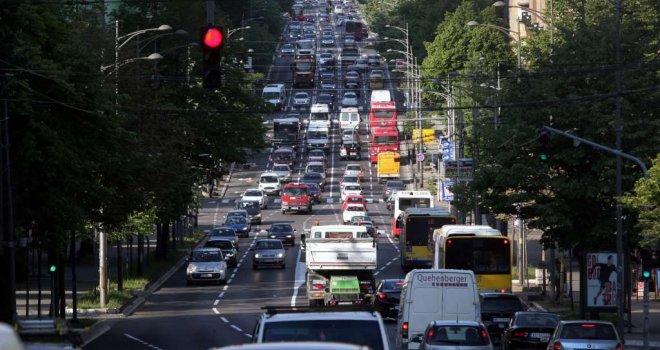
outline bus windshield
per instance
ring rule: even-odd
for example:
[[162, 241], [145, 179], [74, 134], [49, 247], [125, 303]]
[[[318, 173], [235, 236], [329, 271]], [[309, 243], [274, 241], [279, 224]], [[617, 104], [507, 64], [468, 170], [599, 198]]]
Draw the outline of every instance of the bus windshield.
[[297, 71], [310, 71], [312, 67], [311, 63], [307, 62], [296, 62], [295, 67]]
[[507, 238], [491, 238], [469, 237], [450, 237], [445, 245], [445, 268], [452, 269], [464, 269], [471, 270], [476, 274], [510, 274], [510, 249]]
[[408, 208], [431, 208], [431, 198], [399, 198], [398, 206], [398, 210], [404, 211]]
[[382, 144], [397, 143], [398, 141], [396, 136], [375, 136], [374, 138], [374, 142], [377, 143]]
[[411, 246], [428, 246], [428, 243], [432, 240], [433, 232], [436, 229], [442, 228], [443, 225], [453, 224], [453, 217], [416, 217], [412, 216], [407, 218], [405, 229], [405, 235], [406, 245]]

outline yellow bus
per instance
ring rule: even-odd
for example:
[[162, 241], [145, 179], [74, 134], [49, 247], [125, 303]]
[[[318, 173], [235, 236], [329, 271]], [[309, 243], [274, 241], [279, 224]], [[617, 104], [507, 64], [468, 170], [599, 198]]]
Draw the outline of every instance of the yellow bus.
[[434, 231], [433, 236], [434, 250], [433, 269], [457, 269], [472, 270], [476, 278], [479, 290], [483, 292], [512, 292], [512, 271], [511, 242], [506, 236], [502, 236], [500, 231], [485, 225], [448, 225]]
[[400, 244], [400, 262], [404, 270], [409, 270], [415, 268], [430, 268], [433, 263], [433, 249], [432, 240], [434, 230], [442, 228], [445, 225], [456, 224], [456, 219], [447, 210], [435, 208], [406, 208], [402, 215], [399, 223], [400, 229], [399, 246]]

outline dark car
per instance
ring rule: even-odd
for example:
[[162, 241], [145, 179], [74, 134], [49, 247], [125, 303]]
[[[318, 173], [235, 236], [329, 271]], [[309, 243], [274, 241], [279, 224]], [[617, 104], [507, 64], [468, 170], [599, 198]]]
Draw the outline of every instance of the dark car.
[[307, 185], [309, 190], [309, 194], [312, 198], [315, 203], [321, 203], [321, 197], [322, 191], [319, 185], [315, 183], [308, 183]]
[[334, 96], [330, 93], [320, 92], [317, 98], [317, 102], [315, 103], [322, 104], [327, 104], [330, 110], [332, 111], [334, 106]]
[[282, 241], [283, 245], [295, 246], [295, 234], [297, 230], [293, 228], [290, 224], [286, 223], [274, 223], [266, 230], [262, 231], [262, 233], [267, 235], [268, 238], [273, 239], [278, 239]]
[[203, 247], [210, 248], [217, 248], [221, 249], [224, 258], [226, 262], [228, 267], [237, 267], [237, 251], [230, 239], [219, 237], [210, 237]]
[[228, 216], [226, 220], [223, 225], [230, 228], [234, 230], [238, 236], [248, 237], [251, 230], [251, 224], [246, 218], [237, 216]]
[[557, 314], [544, 312], [522, 311], [515, 313], [508, 328], [503, 333], [501, 339], [502, 349], [545, 349], [556, 327], [560, 320], [560, 316]]
[[384, 187], [383, 199], [387, 199], [393, 192], [396, 192], [405, 188], [405, 184], [401, 181], [398, 181], [394, 180], [392, 181], [387, 181]]
[[213, 228], [210, 232], [210, 239], [216, 238], [220, 238], [229, 239], [237, 250], [238, 250], [238, 237], [235, 230], [229, 227], [216, 227], [218, 228]]
[[380, 312], [383, 317], [390, 317], [396, 319], [399, 311], [399, 302], [401, 290], [404, 283], [404, 279], [384, 279], [378, 284], [373, 299], [373, 304], [376, 311]]
[[491, 336], [491, 338], [500, 336], [507, 327], [515, 313], [521, 311], [526, 311], [527, 307], [517, 295], [509, 293], [481, 293], [480, 297], [482, 320]]
[[322, 174], [314, 172], [309, 172], [304, 174], [301, 180], [301, 182], [307, 184], [311, 183], [315, 184], [314, 183], [319, 185], [322, 191], [323, 191], [324, 187], [324, 181], [325, 181], [322, 175]]
[[262, 220], [261, 213], [261, 208], [259, 202], [255, 201], [239, 200], [236, 204], [237, 209], [243, 209], [247, 211], [249, 220], [253, 224], [261, 224]]

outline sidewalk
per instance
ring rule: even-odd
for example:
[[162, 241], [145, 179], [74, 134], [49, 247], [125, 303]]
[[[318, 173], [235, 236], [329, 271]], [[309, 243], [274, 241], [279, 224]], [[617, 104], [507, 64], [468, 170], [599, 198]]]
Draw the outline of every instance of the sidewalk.
[[[540, 292], [536, 291], [533, 292], [525, 290], [514, 281], [513, 291], [535, 307], [541, 310], [557, 313], [561, 315], [563, 319], [579, 319], [579, 291], [574, 291], [573, 295], [574, 303], [572, 312], [571, 310], [570, 299], [563, 296], [559, 302], [552, 301], [550, 294], [550, 287], [547, 288], [547, 295], [543, 296]], [[626, 349], [643, 349], [643, 327], [644, 323], [643, 314], [643, 304], [641, 296], [638, 301], [634, 295], [631, 302], [631, 324], [629, 328], [626, 324], [624, 337]], [[656, 300], [654, 293], [651, 292], [649, 306], [649, 348], [652, 349], [660, 350], [660, 295]], [[616, 314], [610, 313], [601, 313], [599, 317], [603, 320], [611, 321], [616, 324]]]

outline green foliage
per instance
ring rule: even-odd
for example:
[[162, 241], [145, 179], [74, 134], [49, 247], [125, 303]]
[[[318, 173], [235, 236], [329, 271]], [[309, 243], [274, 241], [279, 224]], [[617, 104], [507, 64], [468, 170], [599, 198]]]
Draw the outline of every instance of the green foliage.
[[642, 244], [645, 246], [653, 246], [660, 242], [660, 154], [654, 159], [652, 167], [648, 170], [649, 179], [640, 178], [635, 184], [634, 194], [628, 194], [623, 197], [622, 201], [624, 205], [633, 210], [639, 215], [638, 227], [642, 238]]

